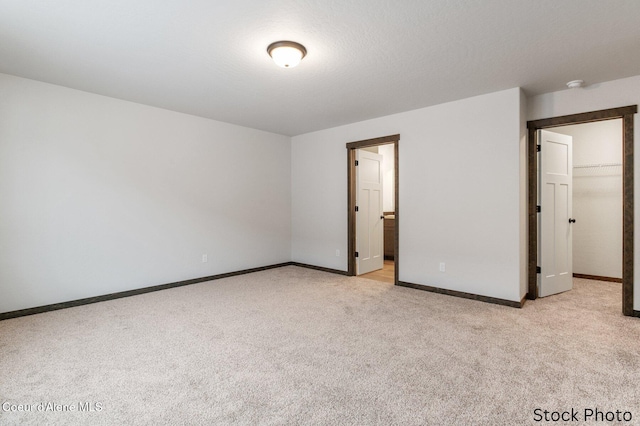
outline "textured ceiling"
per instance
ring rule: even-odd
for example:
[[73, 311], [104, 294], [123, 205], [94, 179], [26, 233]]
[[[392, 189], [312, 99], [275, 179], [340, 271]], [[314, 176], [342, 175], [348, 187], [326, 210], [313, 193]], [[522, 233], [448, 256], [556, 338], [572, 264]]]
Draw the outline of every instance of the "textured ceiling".
[[[636, 0], [347, 0], [305, 0], [283, 1], [245, 0], [224, 1], [206, 0], [0, 0], [0, 72], [287, 135], [294, 135], [518, 86], [530, 95], [563, 89], [568, 80], [582, 79], [591, 84], [640, 74], [640, 1]], [[271, 42], [285, 38], [305, 44], [309, 54], [296, 69], [283, 69], [274, 65], [265, 50]]]

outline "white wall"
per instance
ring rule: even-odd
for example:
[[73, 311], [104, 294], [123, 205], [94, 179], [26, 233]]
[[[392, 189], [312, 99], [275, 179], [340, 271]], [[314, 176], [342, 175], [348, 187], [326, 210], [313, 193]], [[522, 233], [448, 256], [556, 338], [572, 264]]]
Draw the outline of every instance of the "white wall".
[[[0, 312], [4, 312], [283, 262], [290, 261], [290, 138], [30, 80], [0, 74]], [[207, 253], [209, 262], [202, 264], [201, 255]]]
[[378, 147], [379, 154], [383, 155], [383, 159], [381, 168], [383, 175], [383, 212], [390, 212], [395, 211], [395, 186], [394, 163], [394, 144], [386, 144]]
[[520, 90], [520, 103], [519, 107], [520, 115], [519, 127], [520, 135], [519, 141], [520, 149], [519, 168], [520, 166], [520, 190], [520, 212], [519, 221], [520, 243], [519, 247], [520, 257], [520, 298], [523, 299], [528, 292], [528, 211], [527, 207], [528, 199], [528, 171], [527, 142], [528, 134], [525, 117], [526, 118], [527, 100], [522, 90]]
[[[598, 168], [573, 168], [573, 216], [578, 221], [572, 226], [573, 238], [573, 273], [619, 278], [622, 277], [622, 166]], [[571, 136], [573, 140], [573, 166], [596, 164], [620, 164], [622, 160], [622, 119], [560, 127], [549, 130]]]
[[[532, 97], [528, 100], [528, 120], [532, 120], [605, 109], [640, 104], [640, 75], [634, 77], [596, 84], [582, 89], [564, 90]], [[634, 178], [634, 200], [640, 199], [640, 155], [634, 155], [634, 168], [636, 172]], [[640, 272], [640, 232], [636, 232], [634, 236], [634, 269]], [[634, 310], [640, 310], [640, 274], [636, 273], [634, 277]], [[640, 122], [637, 113], [634, 118], [634, 133], [635, 148], [637, 152], [640, 141]], [[635, 208], [634, 229], [640, 229], [640, 209]]]
[[[526, 287], [522, 251], [522, 215], [526, 215], [521, 198], [523, 145], [522, 140], [522, 93], [518, 88], [297, 136], [292, 138], [292, 256], [294, 261], [347, 271], [347, 184], [346, 143], [393, 134], [400, 134], [399, 151], [399, 178], [400, 280], [514, 301], [520, 301]], [[446, 262], [446, 273], [438, 272], [439, 262]], [[342, 255], [334, 256], [337, 248]]]

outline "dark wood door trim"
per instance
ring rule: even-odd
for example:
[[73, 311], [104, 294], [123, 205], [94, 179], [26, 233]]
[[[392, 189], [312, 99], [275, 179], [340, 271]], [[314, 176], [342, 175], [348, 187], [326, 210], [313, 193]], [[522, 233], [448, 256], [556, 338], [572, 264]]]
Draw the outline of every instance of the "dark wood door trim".
[[535, 126], [538, 129], [561, 126], [571, 124], [580, 124], [622, 118], [626, 115], [632, 115], [637, 113], [637, 105], [623, 107], [582, 113], [542, 119], [530, 121], [527, 122], [527, 127]]
[[529, 121], [527, 122], [528, 134], [527, 156], [528, 204], [528, 298], [534, 299], [538, 298], [536, 269], [537, 263], [537, 214], [536, 210], [537, 198], [537, 147], [536, 134], [537, 130], [564, 125], [586, 123], [614, 119], [623, 119], [623, 274], [622, 311], [625, 316], [633, 316], [633, 282], [634, 270], [633, 266], [634, 252], [633, 242], [634, 226], [634, 169], [633, 165], [634, 149], [634, 116], [637, 112], [637, 104], [625, 107], [609, 109]]
[[633, 113], [625, 114], [623, 118], [623, 290], [623, 314], [629, 316], [634, 315], [633, 305], [634, 293], [634, 115], [637, 111], [637, 106]]
[[395, 190], [395, 218], [394, 241], [394, 284], [398, 286], [399, 280], [399, 172], [399, 162], [398, 158], [400, 134], [396, 134], [377, 138], [346, 143], [348, 168], [347, 167], [348, 217], [348, 265], [347, 276], [355, 276], [356, 272], [355, 250], [356, 228], [355, 203], [355, 185], [356, 181], [355, 164], [355, 150], [361, 148], [383, 145], [393, 143], [394, 147], [394, 174], [395, 180], [394, 184]]
[[346, 144], [347, 149], [355, 149], [362, 148], [387, 144], [399, 141], [401, 135], [397, 134], [395, 135], [391, 135], [378, 138], [364, 140], [352, 142]]

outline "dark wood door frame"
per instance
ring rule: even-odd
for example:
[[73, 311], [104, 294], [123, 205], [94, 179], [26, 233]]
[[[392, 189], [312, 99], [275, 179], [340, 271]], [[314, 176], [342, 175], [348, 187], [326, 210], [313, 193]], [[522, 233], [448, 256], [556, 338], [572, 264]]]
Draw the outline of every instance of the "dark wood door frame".
[[399, 278], [399, 210], [399, 175], [398, 146], [400, 138], [399, 134], [377, 138], [352, 142], [346, 144], [348, 169], [347, 168], [348, 186], [348, 266], [347, 276], [356, 276], [356, 260], [355, 256], [356, 226], [355, 200], [356, 196], [355, 150], [362, 148], [388, 144], [393, 143], [394, 147], [395, 207], [394, 251], [394, 284], [398, 286]]
[[532, 300], [538, 298], [537, 279], [537, 214], [536, 210], [537, 200], [537, 169], [538, 165], [536, 132], [541, 129], [573, 124], [580, 124], [615, 119], [623, 119], [623, 266], [622, 309], [623, 314], [627, 316], [634, 316], [633, 304], [634, 248], [634, 152], [634, 116], [637, 112], [637, 105], [623, 107], [530, 121], [527, 122], [528, 134], [527, 156], [528, 166], [527, 172], [528, 188], [528, 298]]

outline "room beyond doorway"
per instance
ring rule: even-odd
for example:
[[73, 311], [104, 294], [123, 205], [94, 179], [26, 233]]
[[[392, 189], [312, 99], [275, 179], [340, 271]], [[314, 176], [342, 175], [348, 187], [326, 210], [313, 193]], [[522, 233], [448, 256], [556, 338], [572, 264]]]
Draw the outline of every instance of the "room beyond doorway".
[[[382, 145], [393, 145], [393, 162], [394, 192], [393, 196], [394, 204], [394, 211], [385, 213], [393, 213], [394, 217], [393, 242], [393, 283], [397, 285], [399, 277], [398, 265], [399, 263], [399, 203], [398, 180], [399, 173], [398, 164], [398, 143], [401, 135], [392, 135], [384, 137], [352, 142], [346, 144], [348, 165], [347, 175], [348, 211], [348, 276], [355, 276], [357, 272], [357, 259], [356, 238], [357, 218], [356, 214], [357, 210], [356, 199], [356, 160], [358, 150], [365, 148], [376, 147]], [[385, 265], [381, 265], [383, 270]]]
[[364, 278], [391, 284], [394, 284], [395, 269], [393, 260], [384, 259], [383, 268], [379, 270], [360, 275], [361, 278]]
[[573, 141], [572, 188], [572, 217], [575, 223], [571, 224], [573, 277], [622, 283], [622, 218], [623, 214], [622, 177], [622, 118], [588, 123], [553, 127], [546, 130], [572, 137]]

